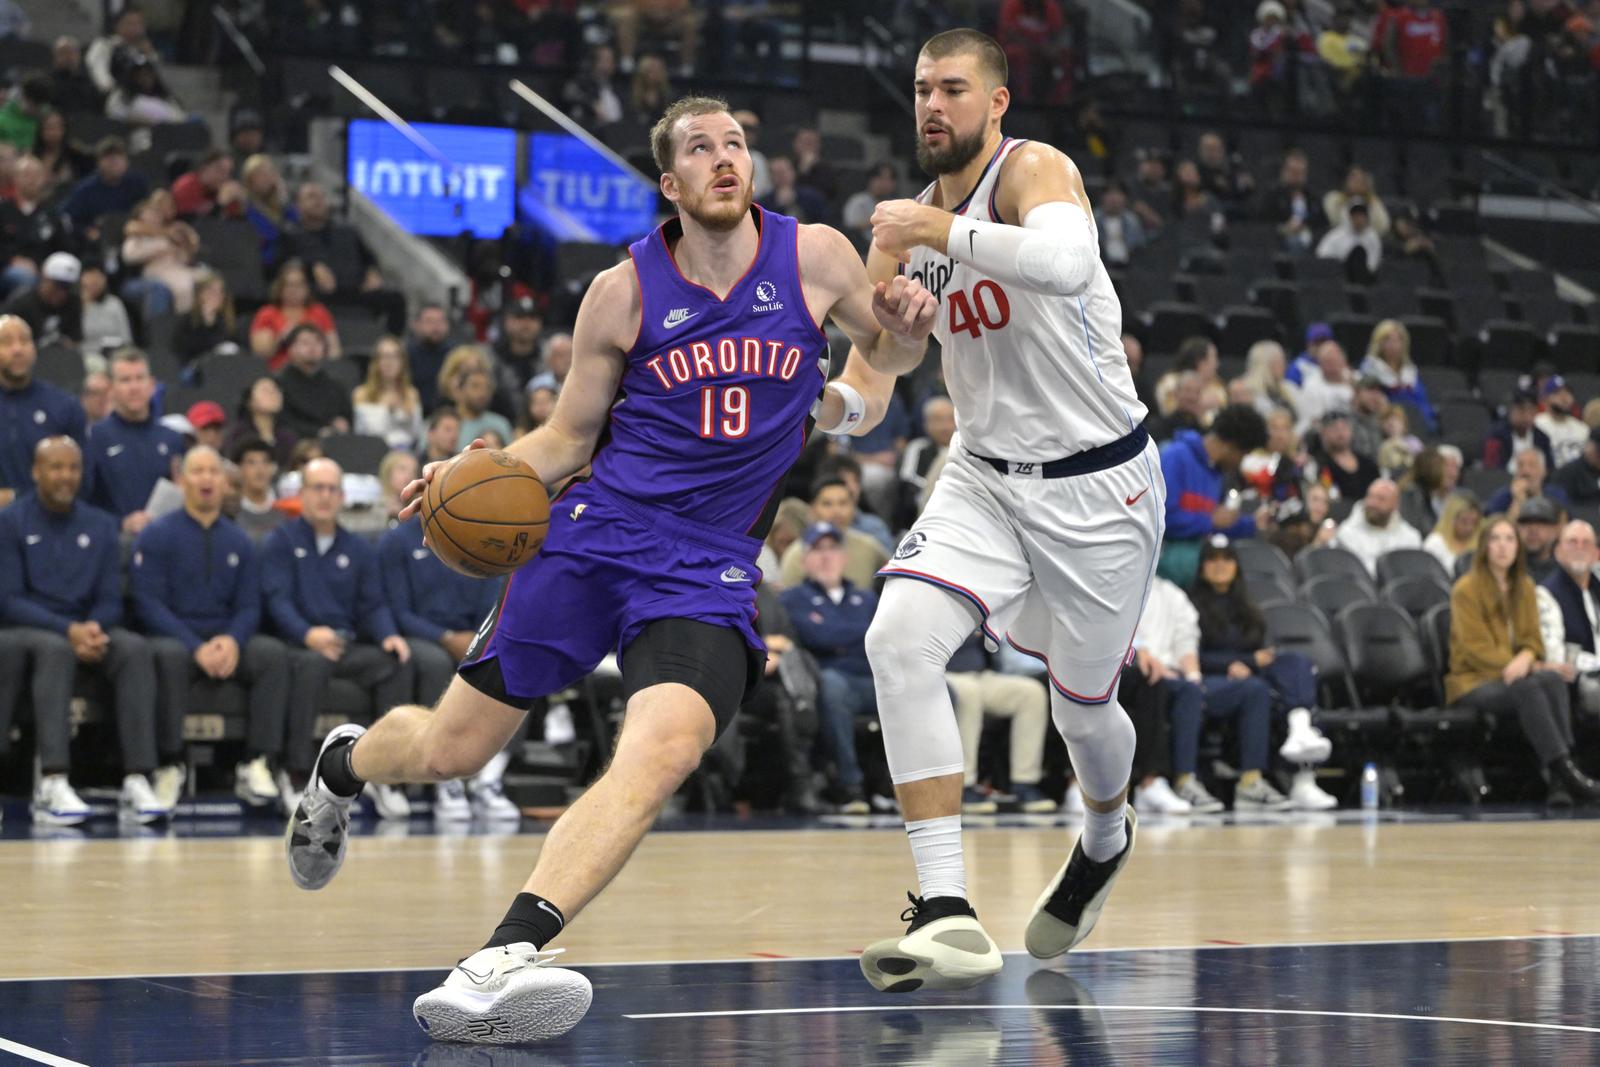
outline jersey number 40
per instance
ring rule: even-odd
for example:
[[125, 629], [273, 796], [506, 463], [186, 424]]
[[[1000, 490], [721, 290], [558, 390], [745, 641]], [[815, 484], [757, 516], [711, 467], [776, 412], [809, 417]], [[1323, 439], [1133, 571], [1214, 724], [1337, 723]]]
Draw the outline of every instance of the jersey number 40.
[[979, 336], [980, 328], [992, 331], [999, 330], [1008, 324], [1010, 315], [1009, 301], [1003, 289], [994, 281], [986, 279], [974, 285], [970, 300], [965, 290], [954, 291], [948, 299], [950, 334], [967, 333], [975, 339]]

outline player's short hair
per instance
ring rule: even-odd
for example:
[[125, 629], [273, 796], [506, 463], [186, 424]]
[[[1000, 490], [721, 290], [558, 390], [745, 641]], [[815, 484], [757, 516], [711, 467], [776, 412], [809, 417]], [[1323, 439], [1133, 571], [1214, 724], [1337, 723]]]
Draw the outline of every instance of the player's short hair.
[[428, 419], [427, 427], [430, 431], [447, 419], [454, 419], [461, 422], [461, 415], [455, 406], [447, 403], [437, 406]]
[[653, 158], [659, 170], [664, 174], [671, 171], [675, 152], [674, 129], [677, 122], [686, 117], [720, 113], [732, 113], [726, 100], [717, 97], [696, 95], [681, 98], [670, 104], [651, 129], [650, 140]]
[[1268, 438], [1265, 420], [1253, 406], [1242, 404], [1230, 404], [1218, 411], [1211, 424], [1209, 432], [1225, 443], [1232, 445], [1246, 454], [1266, 447]]
[[129, 345], [118, 348], [112, 353], [109, 363], [112, 368], [119, 364], [137, 364], [143, 366], [148, 371], [150, 367], [149, 359], [142, 350], [134, 346]]
[[270, 461], [277, 462], [273, 446], [260, 437], [252, 435], [242, 438], [233, 448], [230, 455], [231, 462], [240, 465], [249, 454], [264, 454]]
[[1005, 52], [994, 38], [977, 30], [959, 28], [942, 32], [930, 38], [921, 49], [919, 53], [935, 60], [958, 54], [971, 54], [977, 58], [980, 70], [992, 89], [1008, 84], [1009, 70]]

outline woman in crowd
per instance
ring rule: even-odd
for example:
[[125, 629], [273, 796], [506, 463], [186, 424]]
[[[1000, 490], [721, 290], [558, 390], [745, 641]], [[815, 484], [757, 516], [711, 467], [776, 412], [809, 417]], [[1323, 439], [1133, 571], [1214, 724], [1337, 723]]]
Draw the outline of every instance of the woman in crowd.
[[98, 263], [91, 262], [83, 267], [80, 279], [80, 296], [82, 304], [82, 331], [86, 352], [115, 348], [134, 343], [132, 329], [125, 306], [117, 296], [109, 292], [106, 273]]
[[1367, 352], [1359, 367], [1359, 376], [1376, 378], [1382, 385], [1391, 402], [1409, 404], [1416, 408], [1429, 433], [1436, 435], [1439, 431], [1438, 419], [1410, 354], [1411, 343], [1409, 333], [1404, 324], [1394, 319], [1384, 319], [1374, 328]]
[[1482, 506], [1477, 497], [1469, 491], [1461, 490], [1450, 495], [1441, 511], [1436, 524], [1424, 540], [1422, 547], [1440, 561], [1449, 575], [1457, 574], [1457, 560], [1465, 553], [1474, 552], [1478, 546], [1483, 524]]
[[523, 409], [516, 427], [516, 435], [521, 436], [545, 424], [553, 413], [559, 390], [554, 374], [541, 373], [530, 379], [525, 387]]
[[272, 446], [275, 461], [280, 471], [287, 471], [298, 439], [282, 422], [283, 395], [276, 381], [264, 375], [245, 388], [237, 409], [238, 416], [233, 425], [226, 448], [230, 455], [237, 442], [248, 437], [258, 437]]
[[179, 318], [172, 340], [174, 354], [185, 365], [220, 349], [238, 350], [240, 338], [233, 300], [222, 274], [203, 268], [194, 275], [194, 300], [189, 312]]
[[286, 186], [273, 160], [265, 153], [258, 153], [246, 159], [240, 171], [240, 180], [246, 192], [246, 218], [256, 230], [261, 241], [263, 263], [270, 268], [276, 263], [278, 239], [288, 224], [297, 220]]
[[1486, 526], [1467, 573], [1455, 583], [1451, 598], [1450, 670], [1446, 677], [1446, 697], [1449, 703], [1503, 716], [1516, 716], [1548, 782], [1547, 801], [1552, 804], [1600, 801], [1600, 784], [1581, 771], [1572, 759], [1573, 731], [1567, 678], [1548, 662], [1540, 630], [1535, 589], [1514, 523], [1499, 517]]
[[1219, 356], [1216, 347], [1208, 338], [1197, 336], [1186, 339], [1179, 347], [1172, 369], [1158, 380], [1155, 389], [1157, 404], [1161, 415], [1170, 416], [1177, 407], [1176, 391], [1179, 380], [1185, 372], [1195, 372], [1202, 391], [1201, 407], [1210, 413], [1219, 410], [1228, 403], [1226, 387], [1218, 375]]
[[66, 118], [60, 111], [49, 111], [41, 118], [36, 136], [33, 153], [45, 166], [51, 191], [69, 189], [95, 169], [95, 161], [90, 153], [70, 138]]
[[313, 300], [309, 280], [303, 266], [296, 260], [291, 260], [280, 269], [269, 291], [269, 303], [262, 306], [253, 318], [250, 329], [250, 346], [255, 355], [268, 361], [268, 368], [276, 373], [287, 360], [286, 339], [295, 326], [306, 323], [316, 326], [328, 340], [328, 359], [340, 358], [341, 348], [333, 317], [325, 306]]
[[382, 437], [391, 449], [414, 453], [423, 439], [424, 424], [420, 394], [411, 381], [409, 362], [401, 342], [392, 336], [384, 336], [375, 345], [369, 362], [366, 380], [354, 390], [352, 400], [355, 416], [355, 433]]
[[1342, 188], [1329, 191], [1323, 198], [1323, 208], [1330, 225], [1337, 226], [1346, 220], [1350, 203], [1355, 200], [1365, 201], [1372, 229], [1381, 238], [1389, 233], [1391, 226], [1390, 214], [1375, 190], [1371, 174], [1362, 167], [1354, 166], [1347, 172]]
[[1287, 362], [1283, 347], [1277, 341], [1263, 340], [1252, 345], [1247, 354], [1247, 368], [1244, 377], [1252, 387], [1254, 405], [1265, 419], [1278, 410], [1287, 411], [1292, 418], [1297, 418], [1299, 392], [1297, 387], [1285, 377]]
[[124, 264], [140, 269], [140, 277], [124, 283], [124, 294], [133, 299], [141, 299], [146, 320], [171, 313], [186, 314], [192, 307], [196, 272], [194, 264], [199, 252], [200, 238], [192, 227], [178, 219], [175, 202], [168, 191], [159, 188], [137, 206], [125, 227], [121, 253]]
[[[1263, 617], [1246, 590], [1235, 551], [1227, 538], [1218, 534], [1201, 549], [1199, 574], [1190, 594], [1200, 619], [1200, 657], [1205, 716], [1238, 718], [1240, 779], [1235, 794], [1235, 810], [1327, 809], [1336, 806], [1336, 800], [1317, 787], [1310, 765], [1327, 760], [1332, 745], [1311, 723], [1317, 699], [1317, 685], [1312, 661], [1300, 653], [1278, 650], [1267, 644]], [[1215, 806], [1196, 786], [1195, 769], [1202, 716], [1192, 702], [1175, 701], [1171, 713], [1177, 793], [1197, 808]], [[1279, 753], [1298, 768], [1290, 798], [1283, 795], [1266, 779], [1269, 736], [1274, 717], [1286, 711], [1289, 735]]]

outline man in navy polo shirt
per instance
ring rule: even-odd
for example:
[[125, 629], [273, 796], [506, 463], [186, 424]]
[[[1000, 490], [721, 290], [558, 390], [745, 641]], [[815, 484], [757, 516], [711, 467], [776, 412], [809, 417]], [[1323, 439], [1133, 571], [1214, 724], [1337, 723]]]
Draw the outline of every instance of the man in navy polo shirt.
[[[316, 756], [313, 733], [317, 713], [333, 677], [349, 678], [373, 693], [378, 716], [413, 699], [414, 677], [409, 645], [399, 633], [383, 593], [376, 552], [368, 543], [338, 526], [336, 519], [343, 502], [342, 470], [336, 462], [321, 457], [306, 464], [301, 480], [302, 517], [273, 530], [262, 547], [262, 584], [266, 611], [276, 632], [294, 647], [288, 738], [278, 784], [285, 807], [293, 811]], [[400, 817], [409, 814], [403, 793], [391, 786], [371, 787], [381, 816]]]
[[238, 681], [249, 688], [246, 758], [236, 768], [235, 793], [250, 806], [264, 806], [280, 799], [268, 762], [282, 753], [289, 696], [289, 652], [282, 642], [259, 633], [261, 598], [258, 558], [249, 537], [221, 512], [226, 479], [220, 455], [210, 446], [197, 445], [183, 457], [179, 482], [184, 498], [183, 508], [152, 521], [135, 542], [131, 574], [132, 599], [156, 660], [162, 709], [162, 742], [169, 752], [181, 752], [183, 720], [189, 709], [191, 683], [202, 677]]
[[[444, 692], [473, 639], [477, 628], [496, 606], [504, 582], [479, 580], [462, 575], [445, 566], [423, 542], [421, 520], [416, 515], [386, 532], [377, 547], [383, 588], [399, 629], [409, 643], [416, 672], [416, 704], [432, 707]], [[476, 813], [489, 819], [518, 819], [521, 813], [501, 792], [501, 782], [509, 757], [509, 749], [494, 757], [470, 782], [446, 781], [435, 786], [435, 817], [450, 820], [466, 820]]]
[[85, 416], [78, 401], [63, 391], [33, 376], [37, 355], [31, 328], [21, 317], [0, 314], [0, 508], [11, 503], [14, 498], [32, 488], [34, 455], [38, 443], [47, 437], [67, 436], [81, 446], [85, 440]]
[[109, 514], [77, 501], [82, 475], [82, 450], [68, 437], [50, 437], [38, 444], [32, 478], [38, 486], [0, 513], [0, 657], [0, 750], [7, 744], [10, 714], [27, 667], [31, 666], [31, 690], [41, 771], [32, 802], [34, 822], [45, 825], [73, 825], [86, 819], [90, 811], [69, 784], [70, 748], [69, 708], [78, 665], [103, 673], [112, 685], [125, 774], [118, 812], [145, 823], [168, 814], [146, 776], [157, 768], [154, 665], [146, 640], [122, 627], [122, 595], [117, 524]]
[[152, 417], [151, 404], [155, 385], [146, 355], [137, 348], [124, 347], [113, 354], [110, 365], [113, 412], [89, 429], [90, 483], [87, 500], [119, 518], [123, 532], [137, 536], [150, 521], [144, 508], [158, 480], [171, 477], [187, 445], [183, 435]]

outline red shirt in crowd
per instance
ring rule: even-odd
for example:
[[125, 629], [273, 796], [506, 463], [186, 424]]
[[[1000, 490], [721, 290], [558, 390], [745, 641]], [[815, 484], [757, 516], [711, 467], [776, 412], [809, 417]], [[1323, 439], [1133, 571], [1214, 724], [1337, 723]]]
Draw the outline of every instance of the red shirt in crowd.
[[268, 364], [270, 370], [276, 372], [287, 362], [288, 354], [283, 344], [286, 335], [295, 324], [308, 323], [317, 327], [326, 335], [335, 334], [335, 325], [332, 317], [325, 306], [319, 303], [314, 303], [306, 307], [298, 320], [291, 324], [281, 308], [274, 304], [263, 305], [257, 312], [251, 323], [250, 330], [251, 334], [263, 330], [270, 330], [278, 337], [278, 345]]
[[1448, 30], [1444, 14], [1433, 6], [1423, 10], [1407, 7], [1392, 13], [1388, 21], [1392, 33], [1399, 74], [1412, 78], [1425, 78], [1434, 75], [1436, 66], [1444, 58]]

